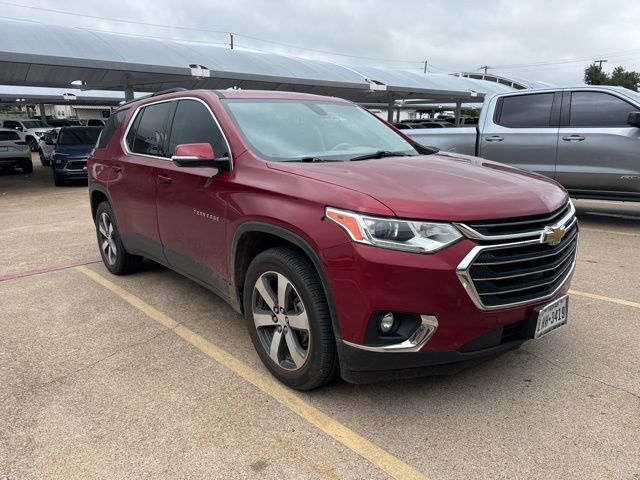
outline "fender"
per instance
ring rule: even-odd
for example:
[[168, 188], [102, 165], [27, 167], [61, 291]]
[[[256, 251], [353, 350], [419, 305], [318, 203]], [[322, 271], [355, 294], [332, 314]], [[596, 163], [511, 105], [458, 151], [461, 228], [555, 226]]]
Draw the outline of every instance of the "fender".
[[240, 305], [238, 290], [235, 280], [235, 262], [238, 243], [243, 234], [251, 232], [258, 232], [267, 233], [281, 238], [293, 244], [299, 248], [308, 256], [319, 275], [320, 279], [328, 304], [336, 341], [340, 344], [342, 337], [338, 317], [329, 282], [319, 257], [307, 241], [295, 233], [282, 227], [268, 223], [256, 221], [248, 221], [240, 225], [236, 230], [233, 237], [229, 260], [230, 270], [230, 280], [232, 285], [231, 294], [233, 298], [233, 303]]
[[[89, 192], [90, 204], [92, 213], [92, 217], [95, 217], [94, 212], [94, 206], [92, 202], [92, 197], [94, 192], [97, 191], [103, 194], [107, 199], [112, 208], [114, 215], [116, 215], [115, 208], [106, 187], [96, 182], [90, 184], [89, 188]], [[95, 218], [91, 219], [95, 222]], [[117, 224], [117, 217], [116, 222]]]

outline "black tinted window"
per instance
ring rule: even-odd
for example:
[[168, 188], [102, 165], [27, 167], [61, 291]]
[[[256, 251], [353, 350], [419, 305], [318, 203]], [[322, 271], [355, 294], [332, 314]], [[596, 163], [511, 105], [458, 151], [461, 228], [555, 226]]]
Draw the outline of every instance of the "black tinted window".
[[176, 146], [181, 144], [202, 143], [209, 143], [212, 147], [216, 157], [228, 156], [228, 149], [220, 131], [207, 107], [198, 101], [190, 100], [179, 100], [172, 126], [171, 134], [168, 151], [171, 156]]
[[100, 136], [98, 143], [97, 148], [106, 148], [110, 141], [113, 135], [126, 116], [126, 111], [120, 111], [110, 116]]
[[571, 100], [570, 127], [624, 127], [628, 126], [627, 121], [629, 113], [637, 110], [632, 105], [617, 97], [605, 93], [595, 92], [573, 92]]
[[0, 131], [0, 141], [15, 141], [20, 139], [19, 135], [16, 132], [12, 131]]
[[135, 129], [128, 138], [129, 149], [133, 152], [143, 154], [158, 156], [167, 156], [164, 150], [164, 144], [166, 139], [165, 124], [173, 102], [165, 102], [142, 108], [138, 114], [134, 125]]
[[58, 140], [58, 145], [63, 145], [67, 146], [76, 145], [95, 145], [100, 134], [101, 129], [97, 127], [81, 127], [77, 128], [66, 128], [61, 131]]
[[502, 103], [498, 110], [498, 116], [496, 123], [505, 127], [518, 128], [526, 128], [549, 127], [552, 107], [554, 96], [553, 92], [552, 93], [536, 94], [506, 97], [500, 100]]

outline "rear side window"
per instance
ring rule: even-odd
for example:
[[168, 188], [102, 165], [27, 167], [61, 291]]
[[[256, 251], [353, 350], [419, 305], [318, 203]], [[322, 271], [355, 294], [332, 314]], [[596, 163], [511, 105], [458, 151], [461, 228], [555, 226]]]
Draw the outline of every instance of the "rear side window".
[[209, 143], [212, 147], [216, 157], [228, 156], [229, 154], [227, 145], [221, 132], [207, 107], [198, 101], [192, 100], [179, 100], [173, 121], [169, 142], [168, 152], [169, 156], [173, 155], [176, 146], [181, 144], [200, 143]]
[[635, 107], [623, 100], [610, 94], [598, 92], [573, 92], [571, 95], [570, 127], [628, 127], [627, 121], [629, 113], [637, 111]]
[[138, 113], [127, 138], [127, 143], [130, 150], [134, 153], [163, 157], [167, 157], [164, 147], [166, 136], [165, 128], [167, 119], [173, 102], [164, 102], [142, 108]]
[[15, 132], [11, 131], [0, 131], [0, 141], [15, 141], [20, 140], [20, 139], [19, 135]]
[[4, 121], [4, 125], [3, 123], [4, 128], [7, 128], [14, 129], [21, 126], [18, 122], [14, 121]]
[[126, 116], [126, 111], [122, 110], [124, 111], [119, 111], [114, 114], [110, 116], [103, 130], [102, 131], [98, 141], [97, 148], [106, 148], [108, 145], [113, 135]]
[[554, 93], [544, 93], [542, 94], [532, 94], [516, 96], [509, 96], [500, 99], [498, 107], [496, 111], [495, 123], [504, 127], [517, 128], [540, 128], [549, 127], [553, 102], [554, 98]]

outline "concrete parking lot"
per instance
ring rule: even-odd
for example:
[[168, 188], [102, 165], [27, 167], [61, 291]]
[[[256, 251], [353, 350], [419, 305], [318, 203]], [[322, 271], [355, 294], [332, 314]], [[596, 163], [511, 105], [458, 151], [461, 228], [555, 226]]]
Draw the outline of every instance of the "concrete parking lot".
[[170, 271], [152, 264], [132, 276], [114, 277], [98, 262], [99, 258], [85, 185], [54, 188], [49, 168], [38, 166], [33, 174], [0, 173], [0, 478], [330, 478], [365, 479], [383, 478], [478, 479], [640, 479], [640, 204], [576, 201], [582, 231], [577, 270], [572, 287], [569, 325], [542, 339], [453, 376], [355, 386], [340, 381], [311, 393], [291, 392], [271, 379], [255, 353], [241, 317], [209, 291]]

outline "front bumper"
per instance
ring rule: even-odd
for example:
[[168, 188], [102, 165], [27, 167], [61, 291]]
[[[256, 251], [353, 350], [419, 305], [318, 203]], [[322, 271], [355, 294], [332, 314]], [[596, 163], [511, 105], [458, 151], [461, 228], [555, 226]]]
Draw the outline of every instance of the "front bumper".
[[[534, 315], [534, 309], [553, 300], [546, 299], [508, 308], [486, 310], [478, 308], [463, 286], [456, 272], [457, 267], [476, 245], [472, 240], [464, 239], [453, 246], [431, 255], [412, 254], [352, 243], [347, 243], [322, 251], [321, 256], [331, 288], [340, 327], [338, 343], [342, 374], [345, 379], [354, 383], [391, 378], [456, 372], [470, 362], [517, 347], [527, 340], [523, 327]], [[437, 319], [438, 329], [419, 351], [409, 352], [370, 351], [367, 347], [367, 333], [374, 312], [402, 312], [431, 316]], [[561, 297], [568, 289], [570, 275], [553, 298]]]
[[60, 165], [55, 163], [55, 158], [52, 163], [55, 174], [59, 177], [69, 180], [77, 179], [78, 180], [84, 180], [88, 179], [88, 173], [86, 163], [86, 159], [71, 159]]

